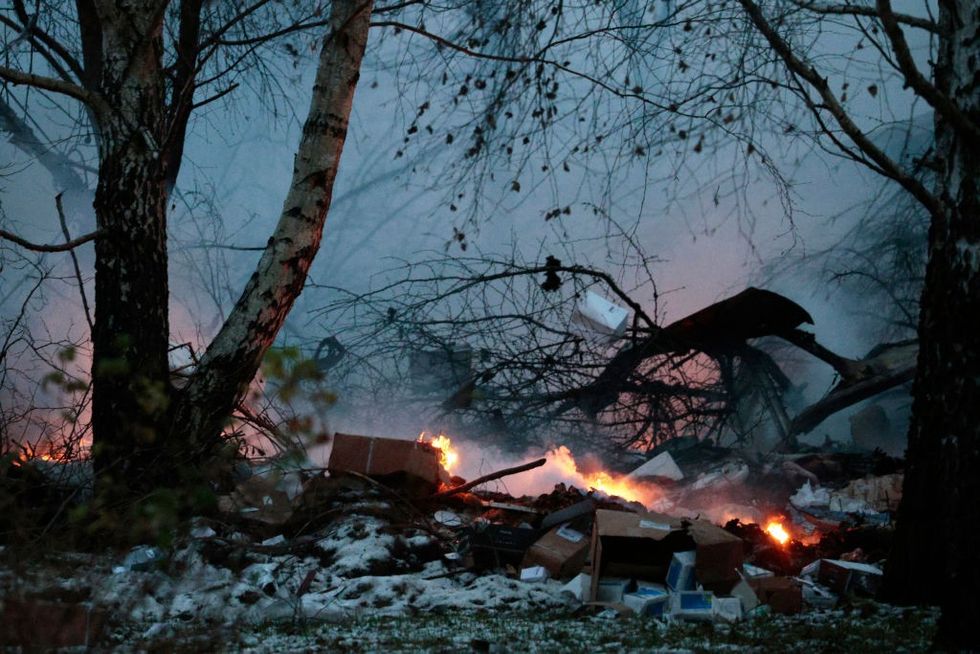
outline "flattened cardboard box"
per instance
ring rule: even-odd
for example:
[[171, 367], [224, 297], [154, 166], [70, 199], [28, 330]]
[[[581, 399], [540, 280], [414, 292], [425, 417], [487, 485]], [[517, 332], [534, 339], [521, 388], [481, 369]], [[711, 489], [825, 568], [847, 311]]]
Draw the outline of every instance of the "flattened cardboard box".
[[374, 477], [380, 477], [399, 474], [405, 474], [432, 484], [449, 481], [449, 476], [439, 463], [438, 452], [427, 443], [411, 440], [353, 435], [337, 433], [333, 438], [333, 446], [327, 466], [329, 471], [350, 471]]
[[545, 567], [554, 579], [561, 579], [571, 577], [580, 572], [584, 564], [591, 543], [587, 535], [564, 525], [560, 525], [549, 530], [529, 548], [522, 562], [524, 568], [539, 565]]
[[662, 581], [665, 577], [674, 552], [694, 549], [697, 554], [695, 570], [697, 581], [709, 589], [728, 589], [739, 580], [737, 570], [744, 560], [743, 543], [741, 539], [708, 522], [697, 520], [687, 520], [662, 514], [621, 512], [599, 509], [596, 514], [591, 547], [591, 562], [594, 570], [591, 597], [596, 598], [598, 590], [598, 580], [602, 575]]

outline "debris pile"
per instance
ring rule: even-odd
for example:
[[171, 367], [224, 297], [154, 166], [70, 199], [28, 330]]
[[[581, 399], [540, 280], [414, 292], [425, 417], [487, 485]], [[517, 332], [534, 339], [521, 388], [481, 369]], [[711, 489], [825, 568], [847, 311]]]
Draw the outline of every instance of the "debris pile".
[[[102, 631], [138, 625], [144, 635], [178, 629], [181, 621], [194, 620], [223, 625], [295, 618], [338, 620], [363, 613], [396, 615], [422, 611], [575, 609], [609, 617], [633, 615], [668, 621], [736, 621], [762, 612], [790, 614], [831, 609], [855, 594], [874, 598], [881, 580], [880, 562], [888, 549], [888, 522], [902, 478], [895, 468], [841, 456], [813, 455], [760, 463], [740, 460], [732, 452], [701, 445], [657, 452], [634, 472], [663, 489], [659, 507], [647, 507], [595, 491], [556, 485], [550, 493], [519, 498], [479, 489], [488, 480], [530, 471], [543, 462], [535, 461], [467, 482], [446, 471], [447, 452], [428, 442], [337, 434], [326, 469], [249, 468], [219, 500], [219, 514], [200, 519], [171, 547], [143, 546], [107, 557], [92, 555], [61, 578], [42, 566], [0, 570], [0, 613], [5, 624], [42, 609], [39, 598], [69, 597], [56, 608], [81, 626], [56, 642], [85, 645]], [[707, 496], [725, 507], [723, 518], [684, 507], [706, 506]], [[19, 636], [6, 633], [0, 645], [17, 644]], [[771, 517], [783, 532], [762, 524]]]

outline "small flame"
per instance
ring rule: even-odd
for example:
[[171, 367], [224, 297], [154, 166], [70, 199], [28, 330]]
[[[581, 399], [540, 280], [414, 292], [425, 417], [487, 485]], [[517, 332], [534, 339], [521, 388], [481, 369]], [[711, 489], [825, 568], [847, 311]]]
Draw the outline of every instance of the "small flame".
[[780, 521], [772, 519], [765, 525], [765, 530], [771, 538], [781, 545], [785, 545], [789, 542], [791, 537], [789, 533]]
[[457, 450], [452, 447], [451, 439], [446, 435], [441, 433], [434, 437], [423, 431], [419, 436], [418, 441], [427, 443], [434, 448], [439, 451], [439, 462], [447, 472], [452, 472], [459, 461], [459, 455]]

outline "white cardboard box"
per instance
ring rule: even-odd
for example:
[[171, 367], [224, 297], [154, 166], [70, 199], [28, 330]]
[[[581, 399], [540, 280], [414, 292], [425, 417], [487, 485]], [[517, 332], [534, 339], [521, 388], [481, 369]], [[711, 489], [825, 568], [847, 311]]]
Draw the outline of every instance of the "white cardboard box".
[[592, 291], [585, 291], [583, 296], [576, 305], [572, 320], [594, 331], [613, 337], [621, 336], [625, 332], [629, 317], [629, 310], [610, 301]]

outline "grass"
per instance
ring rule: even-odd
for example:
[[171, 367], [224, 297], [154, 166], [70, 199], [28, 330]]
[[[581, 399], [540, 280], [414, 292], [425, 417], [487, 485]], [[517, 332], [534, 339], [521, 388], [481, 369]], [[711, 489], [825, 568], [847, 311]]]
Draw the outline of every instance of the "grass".
[[653, 620], [636, 618], [611, 618], [554, 613], [535, 615], [494, 612], [428, 613], [411, 616], [352, 616], [344, 622], [303, 622], [267, 624], [226, 634], [221, 648], [229, 651], [279, 652], [302, 651], [386, 652], [642, 652], [665, 651], [706, 652], [726, 651], [819, 653], [826, 652], [914, 652], [927, 650], [935, 629], [935, 612], [921, 609], [899, 609], [869, 602], [836, 611], [787, 616], [761, 614], [735, 624], [694, 623], [667, 625]]

